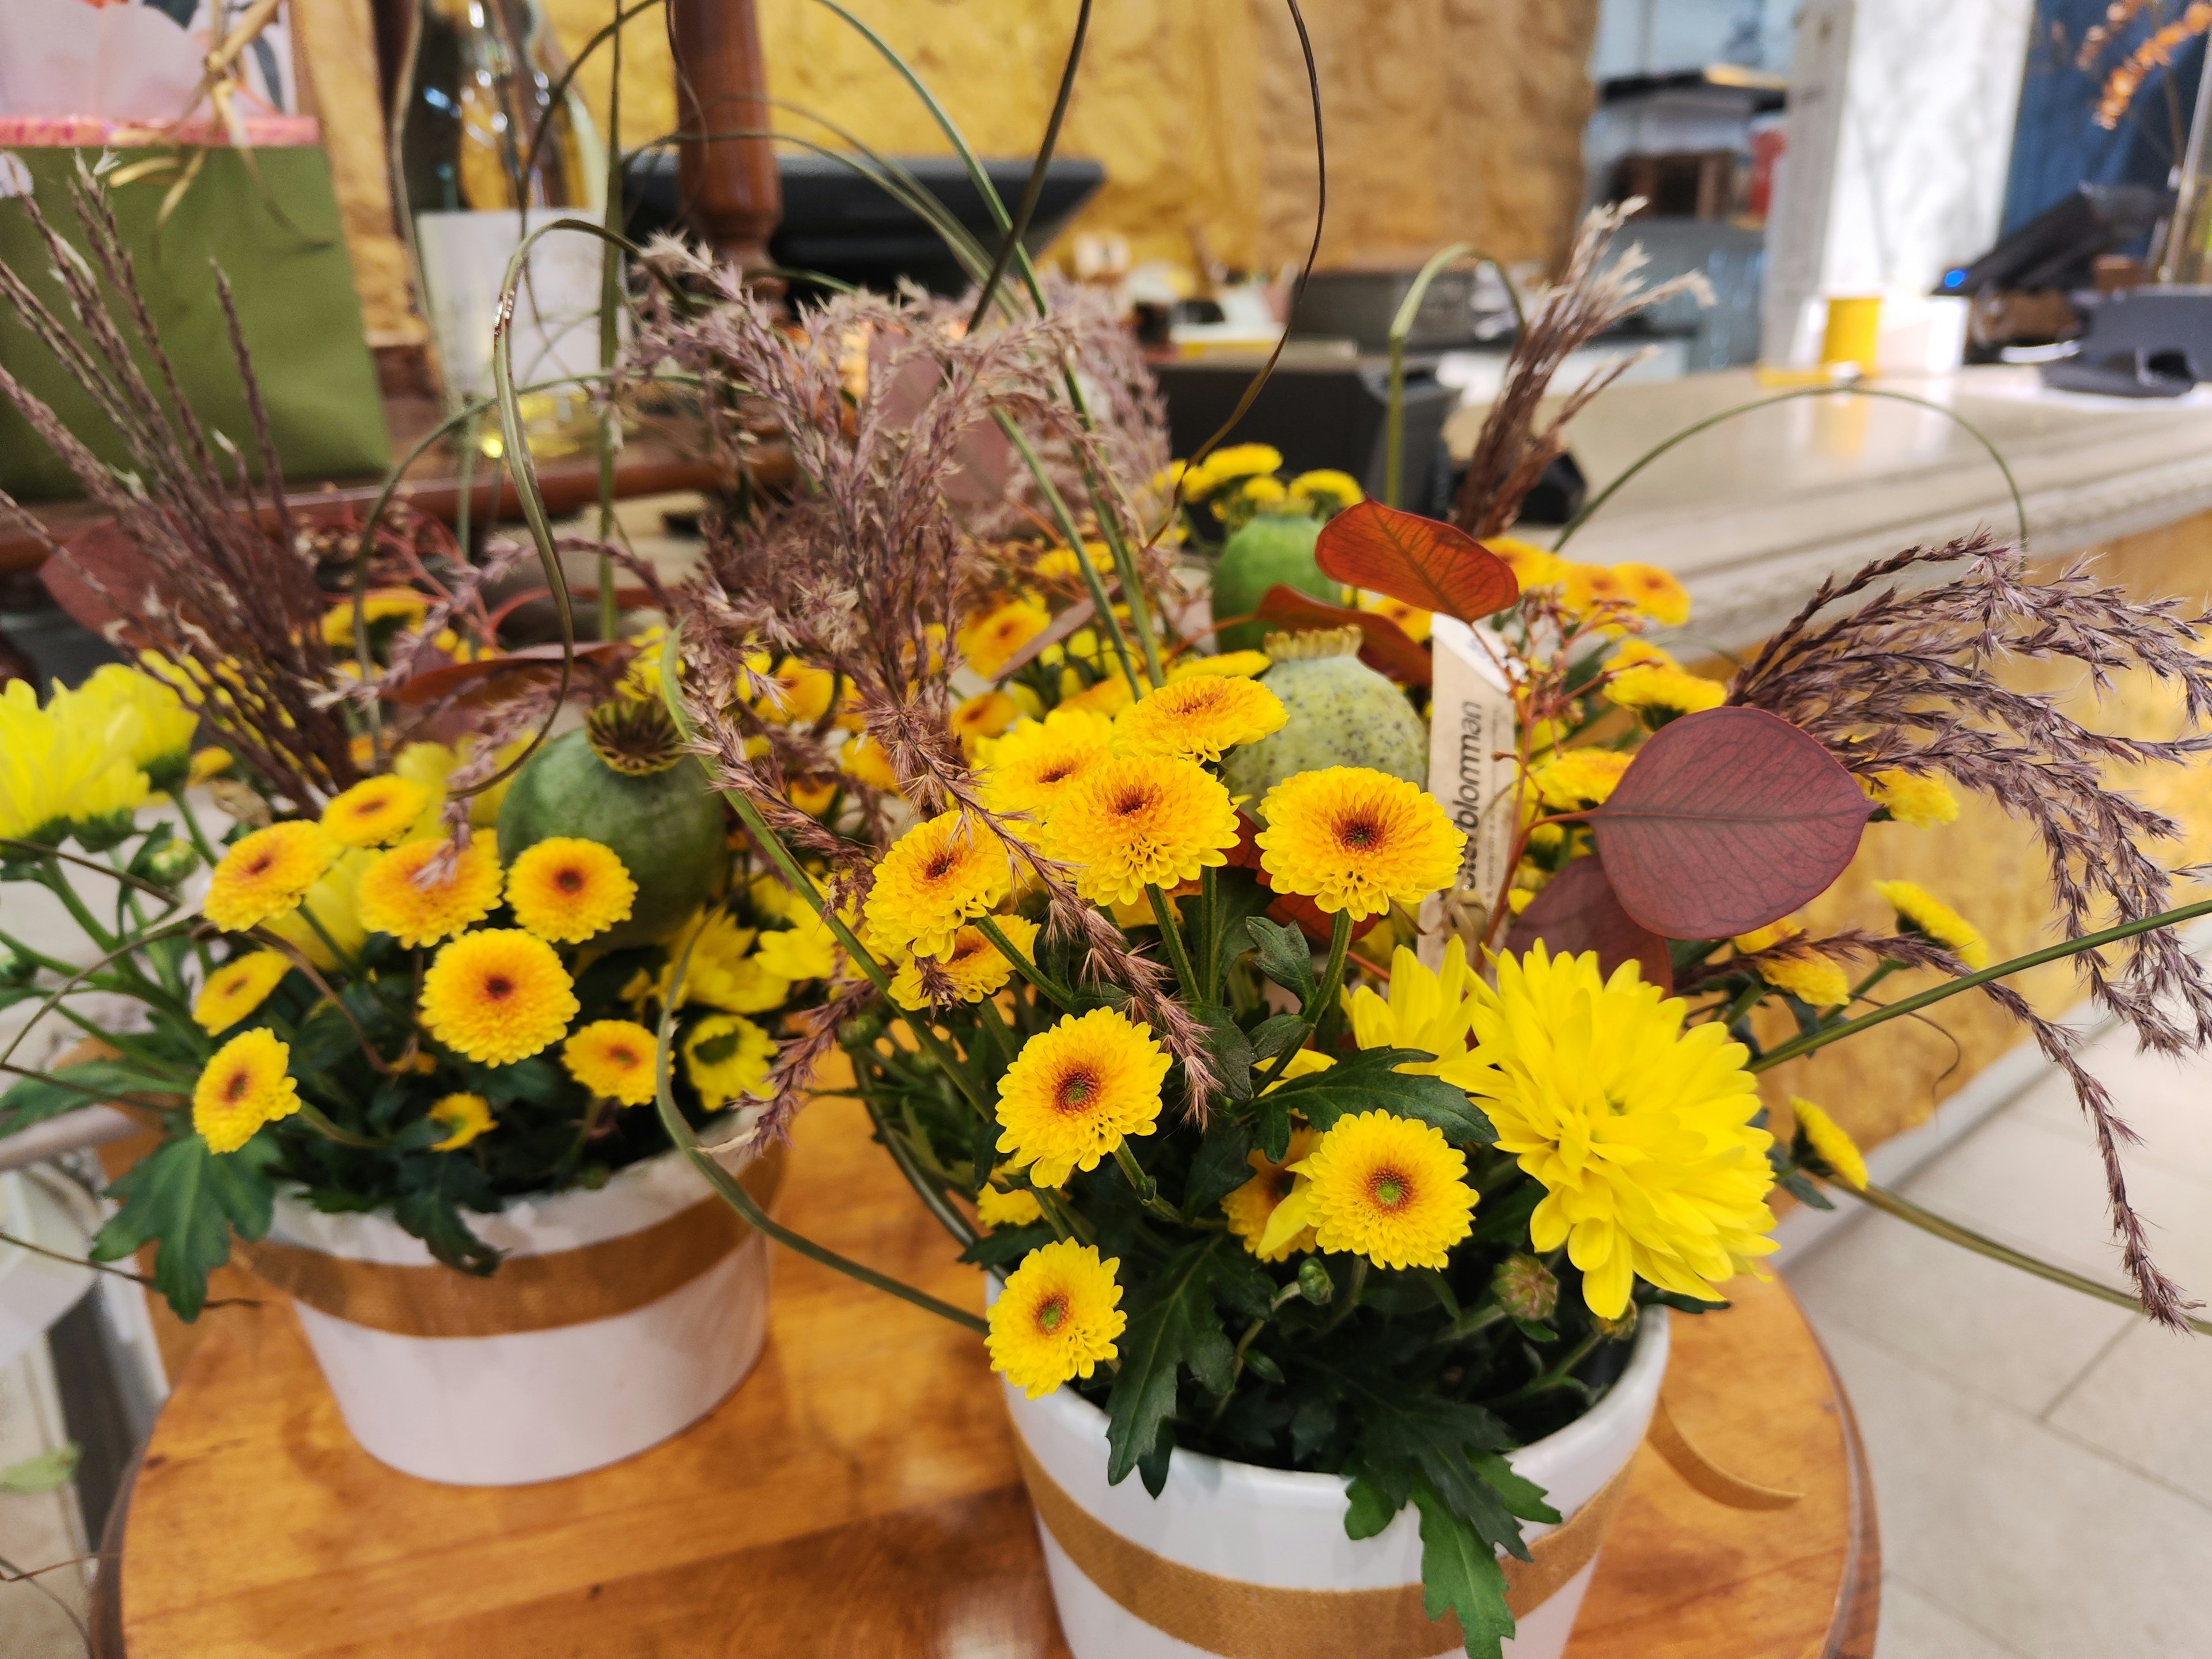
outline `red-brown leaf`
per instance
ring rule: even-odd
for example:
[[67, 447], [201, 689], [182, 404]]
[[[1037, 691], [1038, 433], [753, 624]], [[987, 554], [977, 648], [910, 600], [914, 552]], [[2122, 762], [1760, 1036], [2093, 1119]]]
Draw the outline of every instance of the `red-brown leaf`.
[[1363, 635], [1360, 660], [1401, 685], [1426, 685], [1431, 683], [1432, 665], [1430, 653], [1388, 618], [1378, 613], [1331, 605], [1279, 583], [1268, 589], [1256, 613], [1259, 619], [1297, 629], [1358, 629]]
[[1622, 907], [1637, 922], [1668, 939], [1729, 938], [1778, 920], [1824, 891], [1850, 864], [1873, 805], [1835, 757], [1811, 735], [1763, 710], [1729, 706], [1686, 715], [1665, 726], [1644, 744], [1607, 802], [1589, 814], [1603, 866]]
[[1506, 562], [1456, 527], [1369, 500], [1339, 514], [1322, 529], [1316, 548], [1316, 561], [1324, 574], [1351, 586], [1387, 594], [1410, 605], [1471, 622], [1511, 605], [1519, 595], [1517, 580]]
[[1623, 908], [1598, 858], [1583, 856], [1568, 863], [1513, 922], [1505, 941], [1506, 951], [1519, 955], [1540, 939], [1553, 955], [1597, 951], [1601, 973], [1608, 976], [1623, 961], [1637, 961], [1644, 980], [1671, 993], [1674, 983], [1670, 953], [1666, 939], [1638, 923]]

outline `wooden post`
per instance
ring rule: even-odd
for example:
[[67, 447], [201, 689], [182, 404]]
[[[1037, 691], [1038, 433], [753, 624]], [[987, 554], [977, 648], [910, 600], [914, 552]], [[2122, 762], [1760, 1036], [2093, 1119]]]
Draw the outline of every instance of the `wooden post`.
[[750, 269], [769, 264], [767, 241], [781, 221], [781, 204], [775, 155], [768, 138], [703, 136], [769, 128], [772, 113], [765, 100], [766, 76], [754, 0], [669, 0], [682, 130], [690, 135], [679, 149], [683, 204], [694, 228], [720, 258]]

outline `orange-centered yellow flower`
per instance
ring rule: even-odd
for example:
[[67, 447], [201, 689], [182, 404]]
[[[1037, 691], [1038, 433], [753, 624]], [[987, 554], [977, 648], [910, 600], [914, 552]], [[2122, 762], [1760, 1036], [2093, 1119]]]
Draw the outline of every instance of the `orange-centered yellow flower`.
[[1003, 844], [987, 829], [954, 810], [911, 827], [880, 860], [865, 912], [870, 934], [887, 949], [941, 957], [950, 952], [962, 926], [992, 909], [1012, 890], [1009, 856]]
[[1295, 1129], [1283, 1164], [1270, 1163], [1262, 1151], [1255, 1150], [1248, 1155], [1247, 1164], [1255, 1172], [1254, 1176], [1220, 1200], [1231, 1232], [1243, 1241], [1245, 1249], [1265, 1261], [1280, 1261], [1292, 1254], [1310, 1251], [1317, 1247], [1315, 1231], [1310, 1225], [1282, 1238], [1271, 1248], [1263, 1250], [1262, 1243], [1278, 1206], [1290, 1196], [1297, 1178], [1291, 1173], [1291, 1166], [1304, 1164], [1319, 1137], [1310, 1127]]
[[1288, 716], [1282, 702], [1269, 688], [1252, 678], [1197, 674], [1152, 690], [1120, 715], [1116, 722], [1116, 745], [1132, 754], [1167, 756], [1202, 762], [1218, 762], [1226, 750], [1259, 739], [1281, 729]]
[[[908, 958], [900, 965], [891, 979], [890, 997], [899, 1006], [919, 1012], [933, 1006], [923, 973], [924, 959], [957, 1003], [974, 1003], [1003, 990], [1015, 969], [1014, 965], [976, 926], [961, 928], [949, 953], [940, 958]], [[995, 925], [1018, 952], [1032, 959], [1039, 925], [1017, 915], [994, 918]]]
[[1194, 762], [1163, 756], [1115, 756], [1084, 773], [1063, 793], [1047, 823], [1041, 844], [1048, 855], [1074, 867], [1076, 886], [1084, 897], [1097, 904], [1134, 903], [1150, 884], [1167, 890], [1198, 877], [1204, 867], [1224, 866], [1240, 836], [1236, 811], [1225, 786]]
[[1450, 1249], [1470, 1233], [1477, 1194], [1465, 1182], [1466, 1158], [1431, 1126], [1380, 1109], [1341, 1117], [1293, 1170], [1305, 1181], [1273, 1208], [1256, 1249], [1263, 1255], [1285, 1249], [1310, 1224], [1322, 1251], [1358, 1254], [1386, 1268], [1444, 1267]]
[[1405, 781], [1368, 769], [1334, 767], [1291, 776], [1269, 791], [1260, 808], [1267, 826], [1257, 836], [1264, 867], [1276, 890], [1305, 895], [1326, 913], [1346, 912], [1354, 920], [1386, 912], [1393, 902], [1411, 906], [1454, 882], [1467, 840], [1429, 793]]
[[459, 1150], [498, 1126], [489, 1103], [482, 1096], [458, 1091], [442, 1097], [430, 1107], [427, 1116], [448, 1129], [447, 1136], [431, 1144], [429, 1150], [440, 1152]]
[[1039, 721], [1024, 721], [994, 743], [988, 755], [982, 777], [986, 803], [997, 813], [1025, 813], [1042, 823], [1061, 793], [1081, 775], [1106, 758], [1115, 734], [1114, 722], [1103, 715], [1080, 709], [1058, 708]]
[[629, 917], [638, 889], [617, 853], [602, 843], [578, 838], [555, 836], [537, 842], [517, 855], [507, 879], [507, 898], [516, 921], [527, 931], [554, 942], [580, 944]]
[[441, 947], [424, 976], [422, 997], [422, 1024], [438, 1041], [470, 1059], [489, 1065], [503, 1065], [537, 1054], [560, 1037], [580, 1009], [570, 981], [551, 946], [520, 929], [497, 929], [466, 933]]
[[368, 929], [389, 934], [399, 944], [410, 948], [447, 939], [489, 915], [500, 902], [502, 881], [493, 836], [488, 832], [471, 830], [466, 847], [458, 849], [442, 836], [407, 843], [379, 856], [362, 874], [356, 898], [359, 916]]
[[279, 951], [264, 950], [236, 957], [212, 972], [193, 1003], [193, 1019], [211, 1035], [230, 1028], [258, 1009], [290, 969], [292, 961]]
[[381, 847], [398, 838], [415, 823], [429, 799], [428, 792], [419, 784], [395, 775], [368, 779], [340, 793], [326, 805], [321, 817], [322, 826], [346, 848]]
[[996, 1148], [1012, 1154], [1011, 1167], [1028, 1167], [1033, 1185], [1057, 1188], [1077, 1169], [1092, 1170], [1127, 1137], [1152, 1134], [1162, 1104], [1161, 1086], [1172, 1061], [1152, 1038], [1150, 1029], [1111, 1009], [1097, 1009], [1079, 1016], [1066, 1016], [1048, 1030], [1030, 1038], [1000, 1080], [997, 1116], [1003, 1130]]
[[1038, 600], [1024, 598], [1010, 600], [991, 611], [969, 618], [958, 629], [954, 641], [960, 655], [979, 677], [995, 680], [1006, 663], [1024, 646], [1051, 624], [1050, 611]]
[[293, 1115], [301, 1106], [295, 1081], [289, 1074], [289, 1048], [265, 1029], [254, 1029], [229, 1040], [209, 1061], [194, 1086], [192, 1125], [214, 1152], [228, 1154], [242, 1147], [262, 1126]]
[[1099, 1363], [1117, 1358], [1116, 1340], [1127, 1326], [1117, 1277], [1118, 1259], [1101, 1260], [1096, 1246], [1059, 1241], [1032, 1251], [1010, 1276], [989, 1313], [987, 1343], [993, 1367], [1032, 1399], [1041, 1398], [1071, 1379], [1091, 1376]]
[[202, 911], [210, 920], [228, 931], [244, 932], [294, 910], [305, 893], [331, 867], [343, 848], [318, 823], [297, 820], [276, 823], [246, 836], [228, 849], [213, 872]]
[[655, 1037], [642, 1025], [631, 1020], [601, 1019], [579, 1028], [563, 1042], [562, 1060], [567, 1071], [595, 1096], [613, 1098], [624, 1105], [641, 1105], [652, 1100], [655, 1093]]

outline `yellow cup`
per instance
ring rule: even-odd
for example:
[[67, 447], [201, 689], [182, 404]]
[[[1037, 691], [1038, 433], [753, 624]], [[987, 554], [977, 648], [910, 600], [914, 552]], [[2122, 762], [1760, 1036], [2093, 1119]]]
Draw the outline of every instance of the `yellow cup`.
[[1827, 300], [1820, 362], [1824, 366], [1852, 365], [1866, 373], [1875, 368], [1881, 301], [1878, 295], [1836, 295]]

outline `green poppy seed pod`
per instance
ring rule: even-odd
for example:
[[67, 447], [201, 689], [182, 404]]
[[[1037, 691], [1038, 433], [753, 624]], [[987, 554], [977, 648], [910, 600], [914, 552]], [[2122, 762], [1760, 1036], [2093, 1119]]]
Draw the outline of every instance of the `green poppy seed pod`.
[[1511, 1256], [1499, 1265], [1492, 1278], [1492, 1291], [1508, 1314], [1515, 1319], [1534, 1322], [1549, 1319], [1556, 1309], [1559, 1288], [1557, 1277], [1534, 1256], [1524, 1254]]
[[1270, 588], [1283, 585], [1332, 605], [1344, 603], [1344, 587], [1320, 571], [1314, 555], [1322, 523], [1311, 515], [1266, 514], [1251, 520], [1230, 536], [1218, 562], [1211, 590], [1214, 619], [1231, 624], [1219, 631], [1215, 649], [1224, 652], [1260, 647], [1268, 626], [1254, 617]]
[[1353, 629], [1268, 635], [1267, 650], [1274, 664], [1260, 681], [1282, 702], [1287, 716], [1285, 726], [1262, 739], [1231, 750], [1221, 774], [1232, 795], [1248, 797], [1245, 808], [1257, 817], [1267, 792], [1290, 776], [1334, 766], [1369, 768], [1425, 787], [1429, 733], [1400, 689], [1358, 659], [1360, 635]]
[[143, 861], [143, 872], [148, 879], [161, 886], [174, 888], [190, 876], [200, 863], [198, 854], [187, 842], [170, 841], [152, 850]]
[[1299, 1291], [1305, 1300], [1316, 1306], [1327, 1306], [1334, 1296], [1334, 1285], [1327, 1269], [1318, 1259], [1310, 1256], [1300, 1264], [1297, 1279]]

